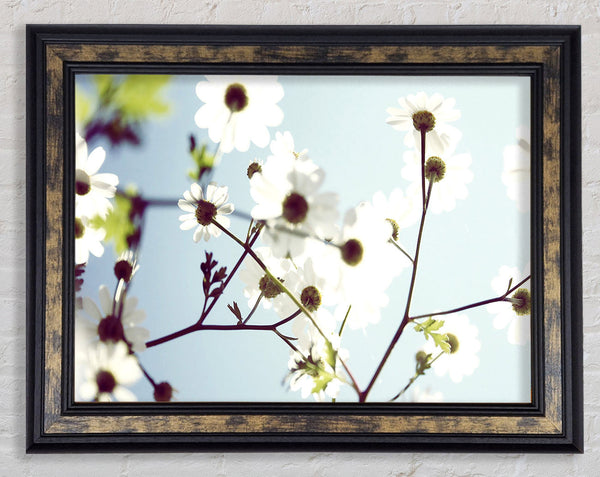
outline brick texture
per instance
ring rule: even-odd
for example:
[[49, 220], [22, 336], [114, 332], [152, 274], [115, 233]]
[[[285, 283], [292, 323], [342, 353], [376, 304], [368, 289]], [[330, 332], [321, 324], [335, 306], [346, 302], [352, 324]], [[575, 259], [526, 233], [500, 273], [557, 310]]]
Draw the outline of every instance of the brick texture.
[[[100, 0], [88, 1], [66, 0], [4, 0], [0, 5], [0, 153], [0, 313], [2, 320], [0, 339], [0, 476], [109, 476], [131, 477], [153, 475], [266, 476], [270, 475], [303, 476], [448, 476], [543, 475], [547, 476], [596, 475], [600, 459], [600, 354], [595, 346], [600, 336], [600, 182], [600, 82], [600, 3], [596, 0], [569, 2], [558, 0], [403, 0], [160, 0]], [[321, 24], [583, 24], [583, 229], [585, 360], [585, 455], [481, 454], [295, 453], [108, 455], [25, 455], [24, 417], [25, 387], [25, 186], [25, 27], [26, 23], [70, 23]]]

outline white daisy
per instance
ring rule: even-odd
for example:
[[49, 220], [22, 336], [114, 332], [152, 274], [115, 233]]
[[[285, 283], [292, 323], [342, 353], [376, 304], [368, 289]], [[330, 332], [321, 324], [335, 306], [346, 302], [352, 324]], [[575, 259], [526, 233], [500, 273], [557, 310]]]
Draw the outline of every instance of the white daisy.
[[[421, 214], [421, 205], [420, 201], [415, 201], [413, 197], [406, 196], [401, 189], [396, 188], [391, 191], [388, 199], [385, 195], [383, 191], [377, 191], [373, 196], [372, 202], [376, 212], [390, 222], [394, 222], [397, 227], [401, 230], [409, 227], [418, 222]], [[396, 231], [394, 226], [393, 232]]]
[[530, 130], [528, 126], [522, 126], [516, 129], [517, 144], [509, 145], [504, 148], [503, 155], [503, 159], [504, 169], [502, 175], [502, 181], [506, 187], [507, 195], [511, 200], [515, 201], [519, 211], [527, 213], [530, 209], [530, 179], [531, 171]]
[[[252, 257], [248, 255], [242, 263], [242, 269], [240, 270], [239, 277], [245, 285], [243, 292], [248, 301], [248, 307], [253, 308], [262, 292], [263, 297], [261, 303], [264, 309], [269, 309], [273, 308], [282, 318], [286, 318], [296, 311], [297, 307], [294, 303], [281, 289], [281, 288], [268, 277], [265, 272]], [[260, 247], [254, 250], [256, 254], [275, 277], [283, 280], [283, 283], [287, 286], [286, 276], [290, 268], [290, 264], [288, 260], [282, 260], [274, 257], [268, 247]]]
[[301, 265], [294, 261], [298, 268], [292, 268], [286, 275], [286, 285], [294, 294], [299, 300], [311, 313], [316, 311], [322, 306], [328, 306], [334, 304], [337, 299], [337, 292], [334, 284], [328, 275], [317, 272], [313, 258], [309, 256]]
[[104, 247], [101, 243], [106, 234], [105, 229], [95, 229], [91, 227], [87, 218], [83, 216], [75, 218], [75, 264], [82, 264], [88, 261], [90, 253], [97, 257], [101, 257], [104, 252]]
[[342, 381], [337, 377], [336, 370], [342, 367], [337, 357], [348, 358], [348, 351], [339, 348], [339, 337], [333, 331], [334, 320], [328, 312], [321, 310], [321, 319], [318, 324], [321, 330], [328, 338], [329, 344], [310, 321], [306, 318], [295, 319], [293, 326], [293, 333], [299, 339], [293, 342], [299, 352], [292, 351], [288, 362], [290, 391], [300, 391], [303, 399], [312, 394], [315, 400], [322, 401], [337, 397]]
[[85, 140], [76, 133], [76, 169], [75, 173], [76, 209], [76, 215], [91, 218], [98, 215], [105, 219], [107, 212], [112, 209], [112, 205], [108, 199], [114, 197], [118, 183], [118, 178], [115, 174], [98, 172], [104, 161], [106, 156], [105, 150], [101, 147], [97, 147], [88, 155], [88, 149]]
[[300, 152], [296, 151], [293, 137], [289, 131], [282, 133], [278, 131], [275, 135], [275, 139], [271, 141], [270, 148], [271, 151], [274, 156], [285, 159], [290, 159], [306, 157], [308, 151], [306, 148]]
[[130, 344], [134, 352], [140, 352], [146, 349], [145, 343], [149, 337], [149, 331], [138, 325], [146, 319], [146, 313], [142, 310], [136, 309], [138, 302], [138, 298], [126, 296], [120, 311], [121, 304], [117, 303], [116, 307], [113, 311], [113, 298], [106, 286], [102, 285], [99, 288], [99, 297], [100, 309], [90, 297], [83, 297], [82, 304], [83, 310], [76, 311], [76, 329], [80, 328], [82, 333], [92, 341], [99, 340], [103, 342], [117, 342], [125, 340]]
[[[389, 242], [391, 231], [390, 224], [384, 220], [376, 213], [372, 204], [364, 202], [346, 214], [340, 237], [336, 242], [340, 245], [334, 265], [327, 265], [338, 269], [338, 290], [341, 296], [340, 303], [335, 314], [337, 319], [344, 319], [349, 305], [352, 307], [346, 324], [353, 329], [363, 328], [372, 323], [380, 321], [381, 311], [389, 302], [386, 290], [394, 277], [399, 275], [404, 265], [399, 265], [402, 258]], [[325, 256], [321, 262], [326, 263]]]
[[398, 101], [400, 108], [391, 107], [386, 110], [391, 116], [387, 118], [386, 122], [399, 131], [407, 131], [404, 143], [411, 148], [416, 147], [420, 152], [421, 136], [420, 130], [426, 130], [426, 151], [428, 156], [444, 154], [445, 150], [460, 139], [460, 132], [454, 127], [446, 123], [460, 119], [460, 111], [455, 109], [455, 100], [451, 98], [445, 99], [438, 92], [429, 98], [424, 92], [420, 92], [415, 95], [410, 95], [406, 97], [400, 97]]
[[139, 268], [137, 261], [136, 253], [131, 250], [127, 250], [122, 252], [115, 262], [114, 271], [117, 280], [124, 280], [124, 282], [129, 283]]
[[[517, 345], [524, 345], [530, 341], [530, 315], [518, 315], [514, 310], [510, 302], [495, 302], [486, 306], [488, 312], [494, 315], [493, 325], [497, 329], [503, 329], [507, 328], [507, 338], [509, 343]], [[498, 296], [502, 295], [507, 291], [509, 282], [512, 277], [512, 287], [530, 274], [528, 264], [522, 272], [516, 267], [501, 266], [499, 270], [498, 275], [492, 279], [491, 286], [494, 291]], [[527, 282], [522, 288], [529, 288]]]
[[[473, 174], [470, 168], [472, 160], [469, 153], [453, 155], [450, 149], [448, 154], [441, 157], [446, 167], [443, 179], [433, 185], [432, 194], [428, 209], [436, 214], [453, 210], [456, 206], [456, 200], [463, 200], [467, 198], [468, 194], [467, 184], [473, 180]], [[404, 155], [405, 166], [401, 172], [402, 177], [411, 182], [407, 189], [407, 196], [419, 204], [422, 193], [421, 186], [421, 163], [420, 154], [415, 151], [407, 151]], [[425, 186], [428, 187], [428, 181]]]
[[[470, 324], [467, 316], [463, 314], [453, 314], [439, 318], [444, 320], [444, 324], [439, 330], [440, 334], [450, 334], [451, 352], [442, 354], [433, 364], [432, 368], [439, 377], [448, 374], [452, 381], [456, 383], [461, 382], [464, 376], [471, 375], [479, 365], [480, 360], [477, 354], [481, 348], [481, 344], [478, 338], [478, 328], [474, 325]], [[432, 339], [429, 339], [423, 348], [425, 352], [437, 356], [441, 350], [434, 344]]]
[[228, 190], [227, 186], [219, 187], [215, 182], [211, 182], [206, 189], [206, 195], [204, 195], [201, 187], [197, 183], [193, 183], [190, 190], [184, 192], [184, 199], [178, 200], [178, 207], [187, 213], [179, 217], [181, 230], [189, 230], [197, 226], [193, 236], [194, 242], [198, 242], [202, 237], [207, 242], [211, 236], [218, 237], [222, 232], [216, 225], [212, 223], [213, 219], [227, 229], [230, 225], [230, 219], [225, 216], [231, 214], [234, 210], [234, 206], [230, 203], [226, 203], [228, 199]]
[[296, 257], [304, 251], [307, 239], [330, 239], [336, 232], [335, 223], [338, 216], [337, 208], [338, 196], [334, 193], [319, 193], [318, 191], [324, 179], [324, 171], [307, 158], [284, 158], [271, 155], [263, 166], [260, 174], [255, 174], [250, 181], [251, 186], [250, 193], [257, 204], [251, 211], [253, 219], [266, 221], [267, 225], [263, 233], [263, 241], [272, 247], [273, 255], [280, 257]]
[[101, 402], [120, 401], [137, 401], [136, 397], [130, 390], [125, 387], [133, 384], [141, 378], [142, 372], [135, 356], [129, 354], [128, 346], [121, 340], [117, 343], [107, 343], [99, 342], [90, 347], [84, 364], [83, 381], [76, 393], [84, 400], [96, 400]]
[[197, 112], [195, 116], [195, 122], [199, 128], [208, 128], [209, 138], [216, 143], [221, 142], [220, 147], [223, 152], [228, 153], [234, 148], [242, 152], [247, 151], [251, 141], [260, 148], [268, 145], [270, 137], [268, 127], [278, 126], [283, 121], [283, 112], [277, 104], [283, 97], [284, 91], [276, 76], [225, 76], [206, 76], [206, 81], [200, 81], [196, 87], [196, 93], [199, 99], [205, 103]]

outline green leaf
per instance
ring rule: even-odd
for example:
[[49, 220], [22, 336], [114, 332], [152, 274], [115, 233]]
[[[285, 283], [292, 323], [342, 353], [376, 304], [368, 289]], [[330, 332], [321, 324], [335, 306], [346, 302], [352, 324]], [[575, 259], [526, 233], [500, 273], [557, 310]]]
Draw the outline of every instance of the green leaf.
[[170, 80], [170, 75], [128, 75], [117, 87], [112, 99], [114, 105], [126, 119], [140, 120], [152, 115], [163, 115], [170, 111], [169, 103], [161, 96], [164, 88]]
[[113, 209], [109, 211], [105, 219], [99, 216], [94, 217], [90, 222], [91, 227], [97, 229], [102, 228], [106, 231], [105, 240], [108, 242], [113, 241], [116, 253], [119, 254], [125, 251], [129, 248], [127, 241], [128, 236], [134, 232], [134, 226], [130, 219], [131, 201], [129, 198], [118, 195], [114, 197], [114, 205]]
[[326, 388], [327, 385], [333, 380], [333, 376], [327, 373], [325, 374], [320, 374], [315, 378], [314, 379], [315, 385], [312, 390], [311, 393], [318, 393]]
[[328, 364], [334, 369], [335, 369], [336, 360], [337, 356], [337, 352], [334, 350], [330, 341], [326, 341], [326, 346], [325, 359]]
[[450, 351], [450, 345], [448, 342], [448, 336], [445, 334], [435, 333], [431, 333], [430, 335], [434, 341], [435, 344], [441, 348], [444, 352], [449, 353]]
[[425, 322], [421, 323], [415, 323], [415, 331], [422, 332], [427, 340], [431, 337], [436, 345], [440, 347], [444, 352], [449, 353], [450, 351], [450, 346], [448, 342], [448, 338], [446, 334], [434, 332], [438, 330], [444, 325], [444, 320], [436, 320], [430, 317]]
[[439, 330], [444, 324], [444, 320], [436, 320], [432, 318], [428, 318], [425, 322], [421, 323], [415, 323], [415, 331], [419, 332], [423, 332], [427, 340], [430, 334], [435, 331]]

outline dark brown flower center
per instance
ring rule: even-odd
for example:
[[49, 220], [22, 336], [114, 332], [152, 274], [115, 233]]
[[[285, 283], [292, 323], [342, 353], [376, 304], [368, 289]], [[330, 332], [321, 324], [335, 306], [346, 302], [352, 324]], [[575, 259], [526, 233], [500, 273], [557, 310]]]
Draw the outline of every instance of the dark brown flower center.
[[112, 393], [116, 385], [116, 381], [112, 373], [108, 371], [102, 370], [96, 374], [96, 380], [98, 388], [98, 393]]
[[214, 217], [217, 215], [217, 209], [215, 205], [210, 202], [204, 200], [200, 200], [197, 205], [195, 215], [198, 223], [205, 226], [209, 225]]
[[84, 236], [85, 232], [85, 227], [81, 219], [79, 218], [75, 218], [75, 237], [76, 239], [80, 239]]
[[316, 287], [312, 286], [308, 286], [303, 289], [301, 293], [301, 303], [311, 312], [316, 311], [321, 304], [321, 295], [319, 291]]
[[118, 280], [123, 280], [128, 283], [131, 279], [133, 271], [133, 266], [126, 260], [119, 260], [114, 267], [114, 271], [115, 275]]
[[283, 216], [289, 223], [296, 224], [303, 222], [306, 218], [309, 206], [305, 198], [301, 195], [295, 192], [291, 192], [284, 200], [282, 205], [283, 211]]
[[248, 99], [247, 92], [245, 88], [242, 84], [238, 83], [233, 83], [228, 86], [226, 90], [224, 100], [226, 105], [230, 110], [233, 113], [241, 111], [247, 107], [248, 103]]
[[100, 341], [105, 342], [109, 341], [112, 342], [124, 341], [124, 332], [122, 324], [119, 319], [112, 315], [108, 315], [99, 322], [97, 329]]
[[256, 162], [252, 162], [247, 169], [247, 175], [250, 180], [253, 177], [255, 173], [260, 173], [262, 172], [262, 168], [260, 164]]
[[361, 262], [363, 255], [364, 250], [362, 245], [360, 241], [356, 239], [349, 239], [341, 248], [341, 252], [342, 258], [344, 262], [351, 266], [355, 266]]
[[155, 386], [154, 393], [154, 397], [155, 401], [160, 402], [167, 402], [171, 400], [173, 392], [172, 386], [167, 382], [161, 382]]
[[277, 283], [272, 280], [269, 276], [265, 275], [259, 280], [259, 287], [264, 297], [269, 299], [275, 297], [281, 293], [282, 291]]
[[423, 110], [415, 112], [412, 116], [413, 125], [416, 130], [422, 132], [428, 132], [434, 129], [435, 125], [435, 118], [433, 114], [428, 111]]
[[76, 184], [75, 182], [76, 189], [76, 195], [85, 195], [89, 192], [91, 188], [90, 183], [90, 178], [88, 174], [84, 171], [80, 169], [76, 169]]

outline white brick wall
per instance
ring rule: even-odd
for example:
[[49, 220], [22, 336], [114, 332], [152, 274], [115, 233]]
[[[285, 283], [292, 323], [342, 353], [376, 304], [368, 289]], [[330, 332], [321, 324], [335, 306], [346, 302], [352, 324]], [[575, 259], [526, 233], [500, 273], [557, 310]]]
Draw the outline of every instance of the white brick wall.
[[[600, 340], [600, 167], [600, 3], [596, 0], [559, 1], [555, 0], [429, 0], [271, 0], [93, 0], [3, 0], [0, 8], [0, 305], [0, 476], [118, 476], [127, 477], [155, 475], [263, 476], [280, 475], [325, 476], [354, 475], [397, 476], [420, 475], [435, 476], [542, 475], [546, 476], [597, 475], [600, 458], [600, 353], [594, 348]], [[585, 455], [559, 455], [328, 453], [235, 454], [75, 455], [24, 455], [25, 349], [25, 190], [25, 23], [118, 23], [303, 24], [537, 24], [583, 24], [583, 216], [585, 371]]]

